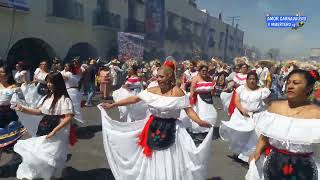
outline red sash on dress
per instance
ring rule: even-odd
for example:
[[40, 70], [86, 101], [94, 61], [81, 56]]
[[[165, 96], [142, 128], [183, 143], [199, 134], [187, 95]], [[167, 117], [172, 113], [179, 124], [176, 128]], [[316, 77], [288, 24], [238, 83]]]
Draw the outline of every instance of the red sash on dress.
[[72, 146], [74, 146], [78, 140], [77, 139], [76, 135], [75, 126], [73, 125], [71, 125], [70, 129], [69, 140], [69, 144]]
[[265, 147], [265, 151], [264, 152], [265, 156], [269, 156], [272, 151], [275, 151], [282, 154], [289, 155], [297, 156], [308, 157], [314, 154], [312, 153], [314, 152], [298, 153], [294, 153], [287, 150], [281, 149], [276, 148], [272, 146], [270, 144]]
[[190, 96], [190, 104], [191, 106], [195, 105], [197, 101], [197, 97], [198, 93], [194, 93], [194, 95], [192, 96]]
[[154, 119], [154, 116], [152, 115], [150, 115], [149, 119], [145, 125], [142, 131], [139, 135], [138, 138], [139, 138], [138, 145], [142, 147], [143, 148], [143, 152], [146, 156], [150, 158], [152, 154], [152, 149], [149, 147], [147, 142], [148, 138], [148, 134], [150, 126]]
[[128, 78], [127, 81], [127, 83], [132, 84], [136, 83], [141, 81], [140, 78]]
[[232, 96], [228, 109], [228, 116], [231, 117], [236, 107], [235, 100], [236, 94], [236, 90], [234, 90]]
[[[214, 83], [212, 82], [205, 82], [200, 83], [197, 83], [195, 87], [196, 88], [210, 87], [214, 86]], [[196, 104], [197, 100], [197, 95], [200, 93], [204, 93], [202, 92], [195, 92], [193, 96], [191, 97], [190, 98], [190, 105], [192, 105]]]

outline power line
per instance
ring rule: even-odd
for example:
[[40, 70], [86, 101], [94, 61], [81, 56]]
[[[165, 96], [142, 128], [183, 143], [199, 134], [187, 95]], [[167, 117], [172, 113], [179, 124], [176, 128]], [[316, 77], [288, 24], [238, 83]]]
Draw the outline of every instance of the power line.
[[234, 23], [235, 21], [239, 21], [240, 20], [240, 16], [232, 16], [227, 18], [230, 20], [232, 20], [232, 25], [234, 28]]

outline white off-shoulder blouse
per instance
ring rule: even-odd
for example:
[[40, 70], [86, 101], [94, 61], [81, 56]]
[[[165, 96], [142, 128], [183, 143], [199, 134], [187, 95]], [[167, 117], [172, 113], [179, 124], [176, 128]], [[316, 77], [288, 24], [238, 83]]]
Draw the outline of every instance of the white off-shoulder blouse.
[[51, 97], [46, 99], [43, 103], [40, 109], [43, 114], [48, 115], [59, 115], [74, 114], [74, 108], [72, 102], [70, 98], [66, 97], [63, 95], [56, 103], [54, 108], [52, 109], [50, 109], [51, 105], [53, 101], [53, 94]]

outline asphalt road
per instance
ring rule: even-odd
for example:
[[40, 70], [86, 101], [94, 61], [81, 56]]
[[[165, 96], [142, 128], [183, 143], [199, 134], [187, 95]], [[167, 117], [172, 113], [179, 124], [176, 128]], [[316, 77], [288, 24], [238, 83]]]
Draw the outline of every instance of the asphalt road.
[[[83, 113], [86, 123], [80, 126], [77, 130], [78, 142], [75, 147], [71, 148], [68, 162], [63, 174], [63, 179], [70, 180], [110, 180], [114, 179], [108, 165], [103, 146], [101, 128], [101, 119], [99, 110], [95, 107], [83, 108]], [[228, 149], [227, 144], [220, 139], [215, 139], [212, 148], [211, 158], [209, 162], [207, 179], [212, 180], [243, 180], [247, 169], [245, 165], [235, 161], [231, 157], [227, 157], [233, 154]], [[11, 180], [16, 179], [14, 166], [10, 165], [12, 154], [6, 154], [5, 152], [0, 162], [0, 180]], [[220, 101], [217, 97], [215, 100], [215, 106], [218, 112], [218, 120], [224, 120], [228, 119], [225, 112], [219, 109], [221, 106]], [[115, 111], [112, 111], [112, 115], [116, 117], [119, 114]], [[3, 171], [5, 172], [3, 176]]]

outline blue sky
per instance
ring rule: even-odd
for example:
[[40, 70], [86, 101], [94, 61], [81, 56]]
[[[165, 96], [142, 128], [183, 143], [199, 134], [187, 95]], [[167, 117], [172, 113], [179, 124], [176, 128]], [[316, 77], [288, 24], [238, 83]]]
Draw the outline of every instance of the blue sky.
[[[224, 21], [231, 24], [231, 21], [228, 21], [228, 17], [233, 16], [240, 16], [239, 27], [245, 32], [244, 43], [246, 44], [253, 45], [264, 51], [266, 51], [271, 48], [280, 48], [281, 54], [288, 56], [305, 56], [310, 54], [310, 48], [320, 47], [320, 0], [197, 0], [198, 6], [201, 9], [207, 9], [212, 16], [218, 17], [219, 12], [222, 12], [222, 16]], [[265, 18], [266, 14], [277, 15], [294, 15], [299, 12], [303, 15], [307, 16], [308, 20], [304, 27], [297, 30], [297, 31], [289, 29], [267, 29], [265, 22]]]

